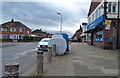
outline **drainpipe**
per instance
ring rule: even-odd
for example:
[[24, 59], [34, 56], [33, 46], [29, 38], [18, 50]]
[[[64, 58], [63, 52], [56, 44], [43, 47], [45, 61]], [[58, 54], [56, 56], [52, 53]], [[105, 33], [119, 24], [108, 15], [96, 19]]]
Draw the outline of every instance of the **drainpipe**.
[[113, 44], [112, 49], [115, 50], [117, 46], [116, 47], [117, 43], [117, 39], [116, 35], [117, 37], [116, 32], [116, 22], [112, 21], [114, 22], [113, 27]]
[[[107, 42], [107, 35], [104, 33], [107, 33], [105, 29], [106, 26], [104, 21], [103, 33], [103, 48], [106, 49], [106, 46], [105, 46]], [[104, 0], [104, 17], [106, 21], [107, 19], [107, 2], [108, 1]]]

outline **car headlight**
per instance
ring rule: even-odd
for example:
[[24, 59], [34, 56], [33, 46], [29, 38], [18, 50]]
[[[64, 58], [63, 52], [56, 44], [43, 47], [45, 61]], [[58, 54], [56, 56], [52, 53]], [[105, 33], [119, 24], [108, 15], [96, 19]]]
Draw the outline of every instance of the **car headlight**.
[[38, 46], [39, 47], [40, 47], [39, 43]]

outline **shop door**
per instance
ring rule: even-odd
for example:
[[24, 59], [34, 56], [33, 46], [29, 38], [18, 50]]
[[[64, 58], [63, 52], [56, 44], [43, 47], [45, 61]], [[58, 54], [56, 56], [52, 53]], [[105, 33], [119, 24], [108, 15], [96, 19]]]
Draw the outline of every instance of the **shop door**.
[[91, 45], [93, 45], [94, 39], [94, 33], [91, 33]]

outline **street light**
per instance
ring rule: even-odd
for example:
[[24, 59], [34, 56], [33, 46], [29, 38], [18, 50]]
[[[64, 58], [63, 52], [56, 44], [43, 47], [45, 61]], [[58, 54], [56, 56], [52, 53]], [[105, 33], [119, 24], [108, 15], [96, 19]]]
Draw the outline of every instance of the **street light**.
[[58, 12], [56, 13], [59, 15], [61, 15], [61, 24], [60, 31], [60, 35], [62, 32], [62, 14]]

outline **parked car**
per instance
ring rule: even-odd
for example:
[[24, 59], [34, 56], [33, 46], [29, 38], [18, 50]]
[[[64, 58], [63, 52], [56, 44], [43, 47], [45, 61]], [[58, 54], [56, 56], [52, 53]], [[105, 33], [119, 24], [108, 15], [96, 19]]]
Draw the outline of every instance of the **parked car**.
[[48, 43], [50, 40], [50, 38], [44, 38], [39, 42], [38, 46], [38, 50], [48, 51]]

